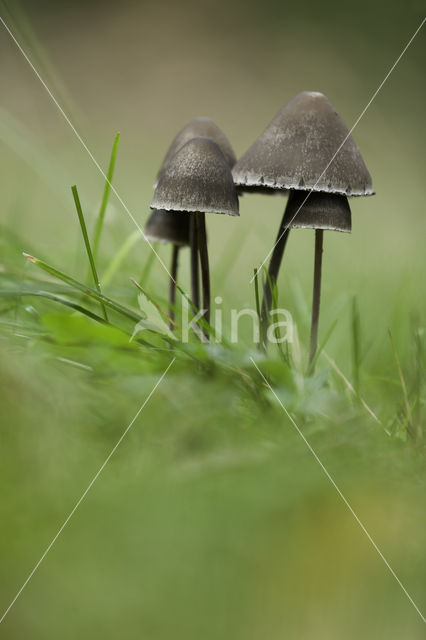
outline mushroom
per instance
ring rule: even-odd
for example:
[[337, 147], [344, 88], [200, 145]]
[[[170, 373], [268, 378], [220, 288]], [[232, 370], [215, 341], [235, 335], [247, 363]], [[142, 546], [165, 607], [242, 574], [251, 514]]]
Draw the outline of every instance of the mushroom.
[[[178, 133], [172, 141], [166, 154], [157, 176], [156, 186], [164, 169], [169, 163], [178, 150], [186, 143], [190, 140], [196, 137], [206, 137], [212, 139], [219, 146], [225, 157], [228, 164], [232, 168], [236, 161], [236, 157], [232, 147], [227, 137], [224, 133], [210, 118], [204, 117], [197, 117], [186, 124]], [[199, 282], [198, 247], [196, 240], [195, 218], [191, 215], [190, 230], [191, 262], [191, 295], [194, 306], [198, 309], [200, 305]]]
[[238, 199], [230, 168], [225, 156], [218, 145], [212, 140], [206, 137], [195, 137], [186, 142], [172, 157], [161, 170], [151, 206], [155, 210], [165, 210], [177, 215], [181, 212], [192, 213], [191, 220], [193, 220], [196, 232], [191, 240], [193, 242], [192, 249], [199, 252], [201, 268], [204, 316], [208, 324], [210, 319], [210, 288], [209, 267], [205, 219], [206, 212], [239, 216]]
[[178, 273], [179, 250], [183, 247], [190, 245], [190, 214], [181, 213], [179, 218], [171, 211], [154, 210], [151, 214], [146, 224], [145, 231], [145, 237], [150, 241], [170, 243], [173, 245], [170, 272], [170, 277], [169, 299], [170, 307], [169, 311], [170, 321], [170, 328], [172, 331], [174, 318], [174, 309], [176, 297], [176, 289]]
[[207, 137], [216, 142], [222, 151], [231, 169], [236, 162], [236, 157], [233, 149], [227, 137], [221, 129], [210, 118], [204, 117], [197, 117], [185, 125], [177, 134], [170, 145], [157, 176], [157, 182], [162, 172], [178, 150], [187, 142], [193, 138], [198, 137]]
[[310, 371], [313, 372], [313, 361], [317, 350], [318, 340], [318, 329], [320, 305], [321, 281], [323, 242], [323, 230], [331, 230], [351, 233], [351, 213], [347, 197], [343, 195], [317, 192], [310, 192], [291, 190], [284, 216], [284, 228], [304, 228], [315, 229], [315, 250], [313, 295], [309, 361]]
[[[233, 171], [234, 180], [239, 191], [275, 193], [281, 193], [287, 190], [307, 190], [306, 199], [313, 192], [358, 196], [373, 195], [372, 180], [356, 144], [342, 118], [324, 95], [317, 92], [302, 92], [284, 105], [264, 131], [235, 165]], [[290, 227], [285, 210], [268, 267], [269, 278], [273, 281], [277, 279]], [[265, 318], [271, 304], [271, 290], [268, 278], [265, 283], [261, 317]], [[293, 215], [299, 215], [297, 210]]]

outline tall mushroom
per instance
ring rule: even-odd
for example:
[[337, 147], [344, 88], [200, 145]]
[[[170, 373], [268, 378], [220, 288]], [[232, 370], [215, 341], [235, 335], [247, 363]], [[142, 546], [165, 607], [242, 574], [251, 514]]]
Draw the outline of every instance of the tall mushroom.
[[[233, 171], [234, 180], [239, 191], [277, 193], [287, 190], [301, 190], [307, 192], [305, 199], [312, 192], [357, 196], [373, 194], [372, 181], [361, 155], [345, 123], [333, 106], [323, 94], [316, 92], [302, 92], [282, 107], [270, 124], [235, 165]], [[290, 228], [285, 211], [272, 253], [268, 270], [270, 278], [276, 282]], [[262, 308], [264, 317], [272, 302], [268, 279], [265, 284]]]
[[197, 137], [191, 139], [178, 150], [164, 167], [160, 174], [151, 205], [152, 209], [169, 211], [178, 216], [183, 212], [192, 213], [197, 233], [194, 239], [194, 244], [199, 253], [201, 267], [204, 317], [208, 323], [210, 319], [210, 282], [205, 220], [205, 212], [239, 216], [238, 199], [229, 164], [219, 146], [211, 139], [204, 137]]
[[[189, 122], [180, 130], [172, 141], [165, 156], [157, 176], [156, 187], [164, 170], [178, 151], [190, 140], [196, 137], [207, 137], [214, 141], [220, 148], [225, 157], [230, 168], [232, 168], [236, 161], [236, 157], [232, 147], [225, 133], [210, 118], [204, 117], [197, 117]], [[196, 238], [195, 217], [191, 215], [190, 220], [191, 271], [191, 293], [192, 301], [197, 309], [200, 305], [199, 294], [199, 275], [198, 252], [198, 244]]]
[[176, 302], [176, 288], [178, 273], [179, 250], [183, 247], [190, 245], [190, 214], [182, 213], [179, 218], [170, 211], [155, 210], [151, 214], [145, 226], [145, 236], [148, 240], [168, 243], [172, 243], [172, 255], [170, 271], [169, 300], [170, 305], [169, 314], [171, 321], [171, 331], [173, 327], [175, 300]]
[[323, 240], [323, 230], [331, 230], [351, 233], [351, 213], [347, 197], [343, 195], [314, 192], [297, 191], [293, 190], [290, 194], [284, 217], [284, 224], [286, 228], [304, 228], [315, 229], [315, 249], [313, 294], [311, 328], [309, 360], [310, 370], [313, 371], [313, 361], [317, 350], [318, 340], [318, 331], [320, 304]]

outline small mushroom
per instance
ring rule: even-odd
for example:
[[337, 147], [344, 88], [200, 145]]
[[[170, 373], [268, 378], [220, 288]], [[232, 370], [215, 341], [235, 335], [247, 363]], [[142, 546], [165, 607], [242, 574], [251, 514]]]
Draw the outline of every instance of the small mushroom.
[[167, 165], [179, 149], [187, 142], [193, 138], [198, 137], [207, 137], [214, 141], [221, 149], [231, 169], [237, 160], [233, 149], [227, 137], [221, 129], [210, 118], [204, 117], [197, 117], [189, 122], [180, 130], [171, 143], [163, 161], [162, 165], [157, 176], [157, 183], [162, 171]]
[[238, 199], [230, 168], [225, 156], [218, 145], [212, 140], [206, 137], [195, 137], [183, 145], [173, 156], [160, 173], [151, 206], [155, 210], [164, 210], [172, 212], [177, 216], [182, 212], [191, 213], [196, 233], [192, 239], [194, 250], [199, 252], [202, 280], [203, 304], [206, 322], [210, 320], [210, 288], [209, 267], [205, 220], [205, 212], [239, 216]]
[[[180, 130], [171, 143], [158, 173], [157, 178], [156, 187], [162, 172], [179, 149], [190, 140], [196, 137], [206, 137], [212, 139], [219, 146], [231, 168], [236, 163], [236, 157], [232, 147], [225, 133], [210, 118], [204, 117], [197, 117], [189, 122]], [[191, 267], [191, 293], [192, 301], [197, 309], [200, 305], [199, 278], [198, 247], [196, 240], [195, 218], [190, 225]]]
[[312, 312], [309, 361], [311, 372], [313, 368], [313, 361], [317, 350], [318, 340], [318, 331], [320, 304], [321, 281], [323, 243], [323, 230], [331, 230], [345, 232], [351, 232], [351, 213], [347, 197], [343, 195], [314, 192], [297, 191], [293, 190], [290, 194], [284, 217], [284, 225], [288, 228], [304, 228], [315, 229], [315, 245], [314, 278]]
[[171, 321], [169, 327], [173, 330], [174, 310], [176, 298], [176, 290], [178, 271], [179, 252], [182, 247], [189, 246], [190, 242], [190, 214], [181, 213], [179, 218], [171, 211], [154, 210], [148, 220], [145, 227], [145, 236], [148, 240], [156, 242], [172, 243], [172, 255], [170, 271], [170, 276], [169, 301], [170, 305], [169, 314]]
[[[358, 148], [342, 118], [324, 95], [317, 92], [304, 92], [299, 94], [282, 107], [276, 116], [243, 156], [238, 161], [233, 169], [234, 180], [239, 192], [283, 193], [290, 189], [307, 191], [306, 198], [312, 192], [321, 192], [357, 196], [373, 194], [372, 181]], [[268, 272], [271, 280], [276, 282], [289, 232], [289, 224], [284, 222], [287, 214], [285, 210], [271, 257]], [[268, 278], [265, 284], [262, 306], [262, 317], [265, 318], [271, 304], [271, 291]]]

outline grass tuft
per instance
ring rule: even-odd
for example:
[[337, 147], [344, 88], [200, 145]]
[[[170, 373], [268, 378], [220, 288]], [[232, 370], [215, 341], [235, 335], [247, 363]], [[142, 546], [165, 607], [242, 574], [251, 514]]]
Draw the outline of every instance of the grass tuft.
[[41, 260], [24, 252], [23, 253], [24, 257], [50, 275], [64, 282], [72, 288], [83, 293], [90, 298], [92, 298], [121, 315], [137, 323], [146, 319], [146, 314], [138, 313], [120, 304], [96, 290], [91, 288], [72, 277]]

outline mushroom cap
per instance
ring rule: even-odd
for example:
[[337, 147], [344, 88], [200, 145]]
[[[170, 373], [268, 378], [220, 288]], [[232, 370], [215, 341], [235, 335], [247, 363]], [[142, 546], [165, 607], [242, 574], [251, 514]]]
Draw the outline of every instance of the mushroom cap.
[[284, 224], [291, 228], [308, 228], [351, 232], [351, 212], [347, 197], [343, 195], [304, 191], [299, 191], [291, 190], [285, 213]]
[[357, 146], [341, 116], [323, 94], [316, 92], [302, 92], [284, 105], [264, 131], [238, 161], [233, 169], [234, 180], [240, 191], [279, 191], [287, 189], [310, 190], [356, 196], [373, 194], [372, 180]]
[[151, 208], [169, 211], [206, 212], [226, 214], [235, 216], [239, 215], [238, 199], [230, 168], [226, 161], [225, 157], [218, 145], [210, 139], [205, 137], [197, 137], [192, 139], [179, 149], [161, 173], [155, 190]]
[[179, 246], [186, 246], [190, 244], [190, 213], [178, 212], [179, 215], [172, 211], [154, 210], [151, 214], [145, 226], [145, 236], [148, 240], [156, 242], [169, 242]]
[[208, 137], [218, 144], [222, 151], [228, 164], [232, 168], [236, 162], [236, 157], [233, 149], [228, 139], [224, 133], [210, 118], [204, 117], [197, 117], [185, 125], [178, 133], [173, 140], [167, 152], [157, 176], [158, 180], [164, 167], [168, 164], [177, 151], [188, 141], [195, 137]]

